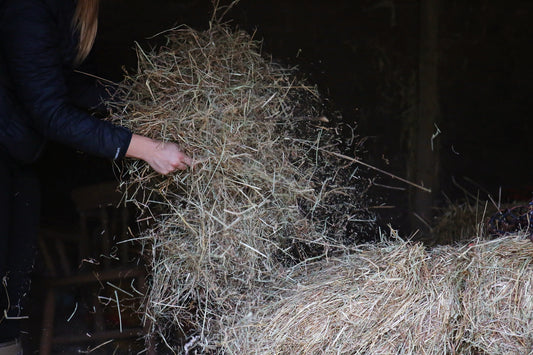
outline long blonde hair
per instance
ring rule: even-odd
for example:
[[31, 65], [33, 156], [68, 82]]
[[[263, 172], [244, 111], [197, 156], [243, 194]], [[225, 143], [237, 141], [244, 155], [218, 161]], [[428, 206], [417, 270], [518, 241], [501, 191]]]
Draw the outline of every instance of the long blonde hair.
[[98, 26], [98, 20], [99, 0], [77, 0], [77, 3], [73, 20], [72, 25], [79, 35], [79, 41], [77, 54], [75, 60], [76, 66], [85, 60], [91, 50], [95, 40]]

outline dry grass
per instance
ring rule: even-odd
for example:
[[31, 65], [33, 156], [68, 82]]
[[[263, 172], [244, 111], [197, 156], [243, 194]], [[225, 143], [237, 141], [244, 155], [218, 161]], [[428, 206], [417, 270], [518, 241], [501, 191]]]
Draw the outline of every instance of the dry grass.
[[238, 354], [487, 354], [531, 354], [533, 350], [533, 302], [531, 297], [533, 274], [533, 244], [518, 235], [491, 241], [482, 241], [462, 247], [443, 247], [427, 250], [420, 245], [401, 242], [368, 245], [343, 258], [317, 262], [293, 276], [271, 302], [258, 305], [248, 316], [226, 330], [227, 353]]
[[458, 326], [457, 337], [461, 339], [463, 343], [460, 353], [471, 354], [533, 354], [533, 243], [526, 239], [515, 236], [510, 236], [494, 240], [479, 242], [464, 252], [470, 263], [462, 270], [467, 276], [464, 281], [461, 303], [461, 312], [463, 316]]
[[365, 192], [370, 182], [359, 176], [357, 168], [350, 163], [343, 165], [326, 151], [338, 151], [339, 137], [326, 118], [320, 115], [320, 98], [315, 88], [295, 79], [294, 71], [279, 66], [260, 55], [260, 44], [242, 32], [231, 32], [225, 27], [216, 25], [204, 32], [183, 28], [167, 31], [167, 46], [148, 53], [138, 47], [139, 63], [138, 73], [127, 78], [120, 89], [121, 103], [112, 105], [114, 121], [131, 128], [134, 132], [162, 140], [178, 142], [199, 163], [194, 169], [167, 177], [156, 176], [143, 161], [127, 161], [123, 171], [123, 183], [126, 199], [140, 207], [151, 226], [140, 239], [145, 241], [151, 259], [152, 283], [148, 303], [148, 314], [154, 321], [155, 330], [169, 343], [168, 329], [179, 328], [186, 336], [198, 332], [202, 350], [220, 348], [219, 332], [228, 313], [239, 315], [257, 292], [281, 282], [286, 277], [284, 267], [342, 249], [347, 234], [353, 242], [361, 231], [373, 227], [375, 219], [365, 207]]
[[492, 205], [487, 202], [476, 200], [456, 201], [448, 201], [445, 207], [438, 210], [436, 218], [432, 227], [430, 240], [435, 244], [447, 244], [463, 242], [483, 236], [486, 230], [485, 224], [490, 212], [493, 213], [494, 209]]
[[444, 250], [429, 253], [420, 245], [411, 245], [401, 242], [384, 245], [369, 245], [346, 257], [317, 263], [300, 272], [274, 302], [256, 307], [254, 318], [227, 330], [228, 353], [239, 354], [448, 354], [454, 347], [452, 325], [460, 310], [456, 279], [457, 275], [450, 271], [457, 261]]
[[114, 121], [130, 127], [134, 132], [159, 139], [178, 142], [199, 164], [193, 169], [162, 178], [140, 161], [126, 161], [122, 175], [125, 199], [138, 205], [149, 228], [138, 239], [143, 241], [152, 274], [145, 315], [153, 320], [153, 330], [171, 351], [246, 354], [435, 354], [454, 353], [469, 354], [532, 353], [532, 308], [531, 291], [533, 246], [515, 236], [461, 247], [426, 248], [399, 240], [355, 247], [360, 234], [373, 228], [375, 219], [365, 206], [368, 184], [356, 166], [324, 152], [341, 152], [335, 128], [323, 119], [317, 90], [294, 78], [294, 71], [277, 65], [260, 55], [260, 44], [246, 34], [215, 25], [204, 33], [183, 27], [166, 32], [167, 46], [148, 52], [138, 48], [139, 71], [125, 80], [120, 90], [121, 104], [111, 104]]

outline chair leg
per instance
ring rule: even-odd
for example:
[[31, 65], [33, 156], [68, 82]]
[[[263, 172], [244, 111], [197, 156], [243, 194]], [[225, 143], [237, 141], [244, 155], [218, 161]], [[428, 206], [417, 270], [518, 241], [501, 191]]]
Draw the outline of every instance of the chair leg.
[[[143, 324], [143, 329], [145, 336], [145, 346], [147, 355], [157, 355], [155, 338], [151, 332], [152, 323], [150, 318], [145, 315], [142, 322]], [[137, 279], [139, 288], [142, 293], [147, 293], [146, 276], [143, 272]]]
[[98, 294], [90, 294], [91, 299], [92, 297], [92, 302], [94, 313], [93, 315], [94, 319], [94, 323], [95, 331], [99, 332], [103, 332], [106, 329], [103, 309], [99, 299], [98, 298]]
[[143, 331], [145, 335], [145, 342], [146, 354], [149, 355], [157, 355], [156, 347], [156, 343], [154, 335], [151, 332], [152, 321], [145, 315], [145, 317], [143, 320], [144, 325], [143, 327]]
[[54, 336], [53, 332], [55, 311], [55, 293], [53, 289], [49, 289], [47, 292], [44, 305], [43, 320], [43, 327], [41, 337], [40, 346], [40, 350], [39, 354], [44, 355], [48, 355], [51, 353], [53, 337]]
[[147, 355], [157, 355], [156, 346], [154, 339], [153, 339], [154, 337], [150, 335], [148, 335], [145, 343], [146, 345]]

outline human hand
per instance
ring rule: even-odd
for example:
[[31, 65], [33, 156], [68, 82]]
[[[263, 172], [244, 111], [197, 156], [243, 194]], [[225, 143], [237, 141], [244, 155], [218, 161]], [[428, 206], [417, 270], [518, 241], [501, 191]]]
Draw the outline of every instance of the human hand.
[[184, 170], [188, 167], [192, 166], [193, 162], [191, 158], [181, 151], [181, 150], [177, 144], [170, 142], [163, 142], [146, 137], [134, 134], [125, 156], [144, 160], [156, 171], [161, 174], [166, 175], [177, 170]]

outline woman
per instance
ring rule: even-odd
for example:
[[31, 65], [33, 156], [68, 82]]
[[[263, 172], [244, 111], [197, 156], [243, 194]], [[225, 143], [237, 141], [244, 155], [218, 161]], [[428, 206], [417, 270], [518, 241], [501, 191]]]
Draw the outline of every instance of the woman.
[[38, 228], [38, 188], [30, 166], [39, 156], [46, 140], [54, 140], [88, 153], [112, 159], [120, 159], [125, 156], [144, 160], [158, 173], [167, 174], [177, 169], [185, 170], [192, 160], [173, 143], [165, 143], [134, 134], [127, 129], [95, 118], [81, 108], [91, 101], [95, 104], [105, 94], [105, 90], [96, 90], [96, 86], [88, 86], [81, 89], [74, 84], [73, 71], [87, 56], [94, 42], [97, 30], [98, 0], [0, 0], [0, 254], [0, 343], [8, 343], [19, 336], [19, 317], [24, 315], [22, 301], [28, 289], [29, 274], [33, 260], [33, 250]]

